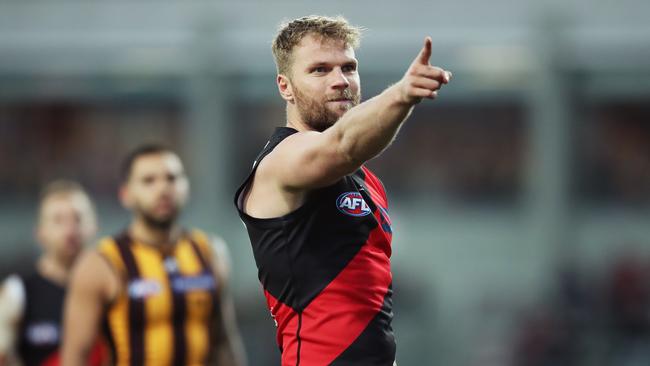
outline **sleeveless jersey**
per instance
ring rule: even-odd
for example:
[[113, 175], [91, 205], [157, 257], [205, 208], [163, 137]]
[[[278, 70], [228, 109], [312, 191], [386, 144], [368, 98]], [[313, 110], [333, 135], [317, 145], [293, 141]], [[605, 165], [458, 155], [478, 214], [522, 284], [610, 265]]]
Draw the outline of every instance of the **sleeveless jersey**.
[[218, 308], [217, 283], [211, 268], [212, 254], [207, 236], [198, 230], [181, 237], [168, 254], [154, 247], [133, 240], [125, 233], [104, 239], [100, 242], [98, 251], [123, 279], [122, 291], [108, 309], [104, 321], [104, 331], [109, 342], [115, 365], [126, 366], [205, 365], [208, 360], [213, 334], [213, 318]]
[[283, 366], [295, 365], [306, 366], [337, 365], [392, 366], [395, 356], [395, 343], [392, 328], [392, 279], [390, 264], [392, 232], [387, 210], [387, 199], [381, 182], [365, 166], [330, 186], [310, 192], [308, 199], [300, 208], [282, 217], [266, 219], [254, 218], [242, 211], [243, 198], [259, 163], [267, 155], [284, 139], [297, 131], [286, 127], [279, 127], [255, 161], [252, 171], [235, 195], [235, 204], [248, 231], [261, 283], [263, 287], [269, 309], [277, 327], [277, 342], [281, 352]]
[[[25, 292], [25, 307], [19, 331], [18, 348], [18, 354], [24, 366], [60, 366], [60, 346], [62, 338], [62, 324], [63, 306], [65, 294], [65, 288], [44, 277], [36, 270], [29, 274], [21, 277]], [[93, 366], [101, 365], [106, 358], [106, 351], [104, 345], [99, 342], [93, 347], [87, 364]]]

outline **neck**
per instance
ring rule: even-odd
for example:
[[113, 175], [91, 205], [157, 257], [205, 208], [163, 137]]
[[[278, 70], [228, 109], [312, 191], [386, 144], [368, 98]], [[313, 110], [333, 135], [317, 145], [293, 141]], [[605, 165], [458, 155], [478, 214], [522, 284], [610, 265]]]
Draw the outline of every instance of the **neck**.
[[46, 253], [39, 258], [36, 265], [37, 271], [44, 277], [53, 282], [62, 286], [66, 285], [68, 281], [72, 267], [72, 263], [66, 263], [63, 261], [58, 259], [52, 254]]
[[286, 127], [290, 127], [300, 132], [312, 130], [302, 121], [300, 114], [295, 106], [295, 105], [287, 103], [286, 114], [287, 122]]
[[140, 217], [134, 220], [130, 226], [129, 231], [130, 234], [133, 239], [139, 242], [158, 247], [170, 245], [176, 242], [181, 233], [181, 229], [178, 225], [174, 223], [167, 228], [155, 227], [146, 223], [145, 220]]

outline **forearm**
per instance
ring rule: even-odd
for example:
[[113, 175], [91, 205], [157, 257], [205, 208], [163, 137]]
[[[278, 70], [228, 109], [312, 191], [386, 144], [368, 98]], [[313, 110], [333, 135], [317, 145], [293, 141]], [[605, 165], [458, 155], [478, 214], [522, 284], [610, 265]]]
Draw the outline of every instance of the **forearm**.
[[214, 349], [208, 363], [207, 364], [211, 366], [230, 365], [232, 364], [232, 358], [230, 354], [225, 350], [217, 346]]
[[245, 366], [247, 363], [244, 347], [239, 332], [235, 323], [234, 307], [232, 305], [231, 300], [224, 300], [221, 309], [221, 313], [217, 316], [214, 330], [217, 332], [213, 335], [214, 358], [213, 364], [227, 366]]
[[69, 366], [80, 366], [87, 365], [88, 358], [96, 341], [100, 328], [100, 322], [104, 308], [108, 302], [105, 293], [106, 282], [112, 278], [113, 274], [105, 261], [95, 252], [86, 252], [77, 262], [73, 270], [64, 305], [63, 324], [62, 365]]
[[86, 313], [81, 314], [85, 321], [79, 323], [74, 314], [74, 311], [79, 308], [78, 304], [72, 304], [68, 303], [65, 307], [64, 312], [64, 320], [62, 350], [62, 365], [71, 366], [85, 366], [93, 344], [96, 337], [96, 333], [93, 320], [87, 318]]
[[413, 109], [413, 104], [401, 101], [399, 87], [396, 83], [380, 94], [369, 100], [351, 109], [331, 128], [338, 152], [346, 161], [353, 165], [358, 166], [381, 153], [394, 139], [401, 126]]
[[243, 351], [237, 347], [233, 344], [221, 344], [216, 347], [215, 354], [215, 359], [213, 364], [216, 366], [245, 366], [246, 364], [245, 357]]
[[68, 366], [85, 366], [88, 358], [88, 352], [73, 350], [63, 351], [62, 364]]
[[64, 313], [63, 339], [62, 346], [62, 364], [68, 366], [83, 366], [87, 364], [87, 361], [97, 336], [97, 311], [89, 311], [92, 307], [85, 308], [77, 301], [68, 301], [65, 306]]

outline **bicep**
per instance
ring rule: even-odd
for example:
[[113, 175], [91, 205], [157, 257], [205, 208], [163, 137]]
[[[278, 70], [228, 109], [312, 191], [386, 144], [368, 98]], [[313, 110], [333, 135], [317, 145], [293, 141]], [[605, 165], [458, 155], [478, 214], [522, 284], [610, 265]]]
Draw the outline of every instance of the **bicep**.
[[84, 359], [94, 343], [98, 334], [99, 326], [103, 310], [107, 302], [105, 292], [107, 280], [112, 274], [107, 265], [96, 253], [87, 253], [74, 268], [66, 297], [64, 309], [64, 331], [63, 354], [64, 364], [76, 364], [80, 358]]
[[[332, 129], [321, 133], [312, 131], [291, 135], [275, 148], [262, 162], [259, 169], [263, 169], [266, 176], [271, 176], [282, 188], [290, 190], [305, 190], [323, 187], [331, 184], [357, 169], [361, 164], [345, 154], [340, 148], [340, 136], [337, 136], [337, 130]], [[262, 164], [267, 165], [262, 168]]]

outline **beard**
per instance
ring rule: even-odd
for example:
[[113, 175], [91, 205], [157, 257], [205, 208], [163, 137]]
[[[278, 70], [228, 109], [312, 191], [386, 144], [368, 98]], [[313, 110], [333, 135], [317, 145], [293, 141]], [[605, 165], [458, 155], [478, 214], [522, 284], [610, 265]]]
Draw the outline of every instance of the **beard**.
[[137, 215], [140, 216], [146, 225], [147, 226], [153, 229], [160, 230], [169, 230], [173, 226], [176, 221], [178, 215], [178, 211], [176, 210], [167, 215], [162, 216], [158, 216], [140, 207], [137, 211]]
[[176, 214], [171, 217], [159, 218], [144, 212], [140, 214], [147, 226], [159, 230], [169, 230], [174, 223], [176, 219]]
[[351, 101], [351, 106], [339, 105], [340, 111], [344, 113], [351, 108], [359, 104], [361, 96], [358, 92], [355, 96], [350, 89], [345, 89], [335, 95], [329, 97], [322, 101], [317, 100], [303, 93], [294, 85], [294, 94], [296, 102], [296, 106], [303, 122], [313, 130], [322, 132], [336, 123], [343, 114], [340, 114], [327, 107], [327, 102], [343, 98]]

